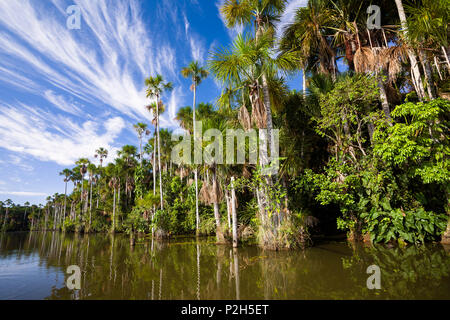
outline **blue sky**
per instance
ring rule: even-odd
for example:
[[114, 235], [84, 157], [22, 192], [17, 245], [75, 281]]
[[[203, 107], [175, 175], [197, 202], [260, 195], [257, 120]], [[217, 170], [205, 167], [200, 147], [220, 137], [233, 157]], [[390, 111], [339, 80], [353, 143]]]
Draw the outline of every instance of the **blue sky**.
[[[223, 0], [11, 0], [0, 2], [0, 200], [11, 199], [17, 203], [43, 203], [46, 196], [64, 192], [64, 183], [58, 172], [67, 167], [71, 168], [79, 157], [86, 157], [95, 163], [94, 152], [99, 147], [106, 147], [110, 153], [109, 161], [113, 160], [117, 150], [126, 144], [138, 145], [133, 124], [139, 122], [150, 123], [151, 115], [143, 107], [150, 102], [145, 97], [144, 78], [159, 73], [174, 84], [174, 90], [163, 98], [168, 109], [161, 119], [162, 127], [176, 129], [175, 113], [178, 109], [193, 103], [188, 81], [180, 76], [180, 69], [195, 59], [204, 64], [210, 51], [228, 44], [241, 29], [230, 30], [225, 27], [218, 9]], [[199, 87], [199, 101], [213, 103], [220, 92], [219, 86], [211, 76]], [[81, 10], [81, 30], [67, 29], [67, 7], [76, 4]], [[305, 0], [291, 0], [281, 21], [281, 26], [289, 22], [297, 8], [305, 4]], [[300, 79], [296, 77], [289, 82], [292, 89], [300, 89]]]

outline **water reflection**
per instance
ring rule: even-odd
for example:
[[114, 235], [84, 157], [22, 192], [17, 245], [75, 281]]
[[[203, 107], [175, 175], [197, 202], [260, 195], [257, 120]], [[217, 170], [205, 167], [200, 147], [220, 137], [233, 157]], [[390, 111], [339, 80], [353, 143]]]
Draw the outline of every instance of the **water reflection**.
[[[289, 252], [277, 252], [263, 251], [255, 247], [233, 249], [226, 246], [215, 246], [214, 240], [182, 238], [168, 242], [160, 242], [138, 237], [134, 246], [130, 246], [130, 238], [120, 235], [78, 235], [53, 232], [34, 233], [0, 234], [0, 299], [189, 299], [450, 299], [450, 250], [439, 245], [388, 249], [381, 247], [350, 246], [344, 243], [333, 243], [321, 245], [303, 251]], [[373, 263], [381, 268], [381, 290], [370, 290], [366, 288], [366, 268]], [[65, 273], [69, 265], [78, 265], [82, 272], [81, 289], [71, 291], [64, 284], [69, 275]]]

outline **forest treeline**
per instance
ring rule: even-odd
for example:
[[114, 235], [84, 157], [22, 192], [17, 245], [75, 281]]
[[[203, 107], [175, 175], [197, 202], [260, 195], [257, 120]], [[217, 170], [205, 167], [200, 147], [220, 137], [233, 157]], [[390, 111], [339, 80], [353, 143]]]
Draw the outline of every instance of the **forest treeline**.
[[[180, 75], [192, 80], [193, 107], [179, 108], [176, 118], [181, 128], [194, 136], [213, 128], [224, 134], [227, 129], [258, 130], [268, 142], [270, 154], [275, 154], [274, 130], [279, 129], [279, 159], [259, 157], [257, 165], [250, 163], [232, 165], [213, 162], [198, 165], [175, 163], [172, 158], [173, 142], [171, 131], [160, 128], [159, 118], [165, 111], [165, 94], [173, 88], [160, 74], [145, 79], [152, 124], [138, 123], [134, 126], [137, 136], [137, 146], [126, 145], [115, 155], [100, 147], [91, 159], [83, 158], [60, 173], [66, 192], [48, 197], [46, 204], [16, 206], [9, 200], [1, 203], [2, 230], [64, 230], [70, 232], [125, 232], [129, 234], [145, 233], [161, 239], [178, 234], [216, 235], [218, 242], [238, 244], [247, 241], [257, 241], [260, 246], [271, 249], [295, 248], [311, 244], [311, 235], [329, 235], [342, 231], [351, 240], [401, 244], [434, 241], [450, 242], [449, 209], [450, 152], [449, 143], [450, 98], [449, 24], [450, 2], [446, 0], [309, 0], [306, 7], [298, 9], [292, 22], [277, 35], [275, 25], [286, 8], [286, 0], [226, 0], [220, 9], [229, 29], [244, 24], [245, 30], [227, 47], [211, 52], [207, 64], [203, 66], [194, 61], [180, 71]], [[222, 84], [222, 92], [214, 104], [196, 102], [196, 95], [206, 77], [213, 77]], [[368, 25], [368, 7], [375, 5], [381, 8], [381, 26]], [[301, 70], [303, 91], [290, 90], [286, 81]], [[261, 169], [279, 162], [279, 172], [269, 175]], [[208, 151], [212, 143], [203, 141], [199, 148]], [[73, 184], [74, 192], [67, 194], [68, 183]], [[197, 120], [202, 122], [201, 129], [194, 125]]]

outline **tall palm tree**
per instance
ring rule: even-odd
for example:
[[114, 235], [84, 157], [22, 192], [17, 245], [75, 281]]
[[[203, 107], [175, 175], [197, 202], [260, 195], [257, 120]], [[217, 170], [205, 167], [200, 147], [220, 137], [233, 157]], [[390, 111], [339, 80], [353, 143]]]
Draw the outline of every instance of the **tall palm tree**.
[[80, 219], [84, 212], [83, 201], [86, 201], [84, 193], [84, 177], [87, 172], [87, 165], [91, 162], [86, 158], [81, 158], [75, 163], [80, 166], [80, 169], [79, 169], [81, 176], [81, 204], [80, 211], [81, 209], [81, 214]]
[[281, 42], [281, 46], [282, 50], [294, 50], [301, 58], [303, 69], [307, 65], [312, 69], [318, 70], [324, 74], [331, 74], [334, 79], [336, 76], [336, 54], [335, 50], [331, 45], [326, 32], [329, 27], [333, 26], [333, 14], [329, 7], [329, 2], [324, 0], [309, 0], [306, 8], [302, 7], [297, 10], [295, 17], [292, 23], [285, 28]]
[[[99, 158], [100, 162], [100, 175], [102, 174], [103, 162], [103, 160], [107, 158], [108, 156], [108, 150], [102, 147], [98, 148], [95, 153], [95, 158]], [[99, 204], [100, 192], [100, 185], [101, 184], [97, 185], [97, 197], [96, 206], [98, 209]]]
[[102, 167], [103, 161], [104, 158], [105, 160], [108, 156], [108, 150], [102, 147], [101, 147], [95, 151], [95, 158], [99, 158], [100, 162], [100, 167]]
[[[418, 96], [421, 101], [426, 99], [424, 88], [420, 71], [415, 51], [411, 47], [407, 47], [407, 53], [409, 57], [411, 65], [413, 83], [415, 87]], [[398, 11], [403, 32], [406, 39], [408, 39], [408, 24], [402, 0], [395, 0]]]
[[71, 170], [66, 168], [61, 172], [59, 174], [60, 176], [64, 176], [65, 188], [64, 199], [64, 203], [63, 216], [65, 220], [66, 214], [66, 209], [67, 191], [67, 184], [70, 180], [70, 176], [71, 177], [73, 173]]
[[150, 77], [144, 80], [147, 87], [147, 98], [154, 98], [156, 101], [156, 120], [157, 118], [156, 124], [157, 128], [158, 148], [158, 162], [160, 186], [160, 192], [161, 210], [165, 209], [163, 208], [163, 199], [162, 178], [161, 169], [160, 154], [159, 131], [159, 108], [162, 104], [161, 99], [162, 93], [173, 90], [173, 86], [171, 82], [165, 82], [162, 76], [158, 74], [154, 77]]
[[24, 203], [25, 209], [24, 215], [23, 217], [23, 221], [24, 227], [26, 227], [26, 223], [27, 211], [30, 205], [30, 204], [28, 201]]
[[428, 94], [432, 100], [436, 97], [432, 74], [432, 70], [428, 58], [430, 52], [433, 60], [439, 72], [439, 64], [437, 57], [442, 52], [450, 72], [450, 63], [446, 48], [449, 48], [450, 22], [450, 2], [446, 0], [423, 0], [412, 5], [406, 5], [405, 8], [408, 15], [408, 42], [419, 50], [419, 57], [424, 68], [425, 78], [427, 85]]
[[[255, 28], [255, 34], [256, 42], [258, 42], [266, 35], [271, 39], [274, 34], [274, 23], [278, 21], [286, 6], [287, 0], [243, 0], [239, 1], [233, 0], [226, 0], [220, 10], [226, 22], [228, 27], [232, 28], [238, 25], [249, 25], [254, 24]], [[275, 147], [272, 133], [273, 127], [272, 120], [271, 101], [270, 97], [268, 76], [265, 70], [261, 75], [261, 78], [264, 104], [267, 120], [267, 139], [271, 153], [275, 155]], [[264, 60], [259, 62], [264, 65]]]
[[144, 135], [149, 135], [150, 132], [147, 129], [147, 124], [146, 124], [139, 122], [133, 126], [134, 128], [137, 133], [140, 145], [140, 164], [142, 167], [143, 155], [142, 140]]
[[94, 179], [94, 176], [96, 172], [97, 167], [93, 164], [92, 163], [88, 164], [87, 169], [89, 176], [89, 184], [90, 188], [89, 197], [89, 228], [90, 230], [92, 219], [92, 187]]
[[[193, 92], [193, 130], [194, 140], [195, 141], [197, 137], [196, 120], [196, 94], [197, 88], [201, 83], [204, 79], [208, 77], [208, 71], [201, 67], [198, 61], [192, 61], [189, 65], [181, 70], [181, 74], [186, 78], [192, 78], [192, 84], [191, 89]], [[199, 235], [199, 227], [200, 219], [199, 215], [198, 198], [198, 172], [197, 167], [194, 172], [195, 182], [196, 204], [196, 234]], [[194, 141], [194, 147], [197, 146]], [[194, 153], [198, 151], [195, 149]]]
[[5, 210], [5, 214], [3, 224], [2, 230], [5, 231], [6, 231], [6, 225], [8, 217], [9, 211], [10, 208], [13, 207], [14, 204], [12, 200], [11, 199], [7, 199], [4, 204], [6, 208]]

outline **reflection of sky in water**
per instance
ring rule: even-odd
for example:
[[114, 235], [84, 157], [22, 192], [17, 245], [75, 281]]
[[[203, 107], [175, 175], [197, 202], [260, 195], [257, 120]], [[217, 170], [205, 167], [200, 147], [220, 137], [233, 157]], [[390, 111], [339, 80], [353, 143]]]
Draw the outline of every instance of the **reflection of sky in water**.
[[61, 288], [64, 284], [64, 273], [55, 267], [47, 266], [45, 261], [36, 253], [25, 256], [23, 252], [14, 251], [9, 253], [7, 257], [0, 257], [0, 300], [13, 299], [17, 300], [28, 299], [34, 300], [38, 299], [42, 299], [48, 295], [54, 287]]

